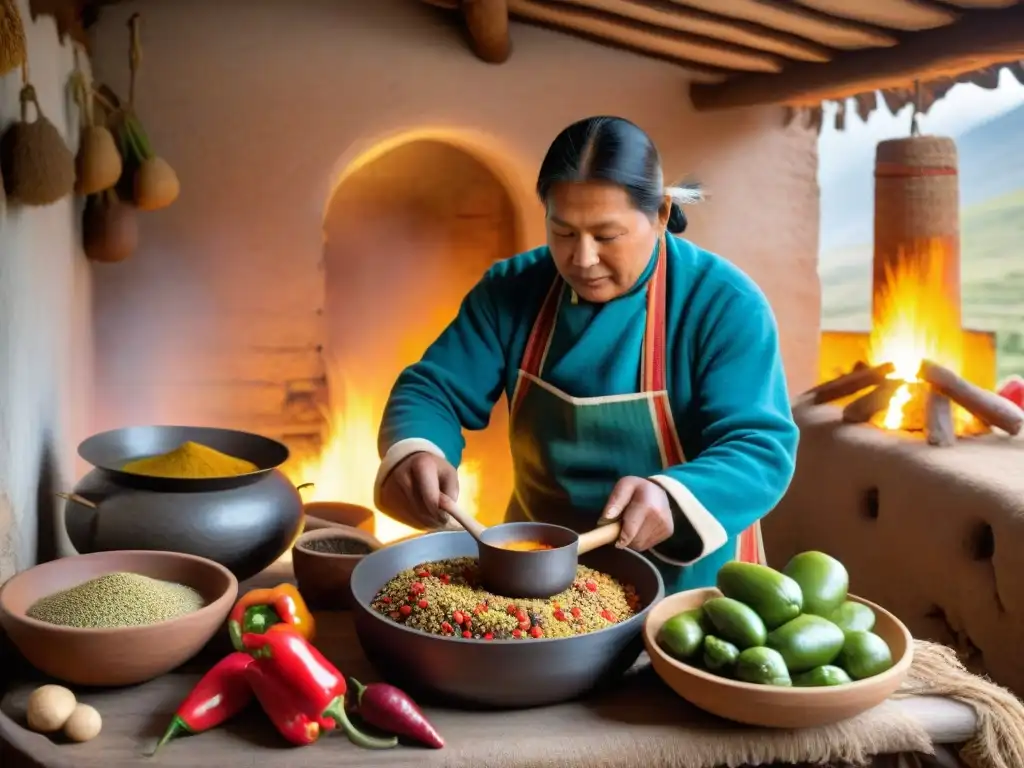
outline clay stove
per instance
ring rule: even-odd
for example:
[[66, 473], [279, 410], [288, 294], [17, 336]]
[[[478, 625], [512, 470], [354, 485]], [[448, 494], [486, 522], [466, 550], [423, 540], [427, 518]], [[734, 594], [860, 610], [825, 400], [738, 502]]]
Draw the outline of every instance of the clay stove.
[[925, 435], [931, 445], [952, 446], [959, 436], [982, 434], [994, 427], [1015, 436], [1024, 425], [1024, 416], [1016, 405], [995, 393], [995, 347], [993, 334], [962, 329], [961, 312], [959, 205], [955, 143], [942, 137], [914, 137], [883, 142], [878, 146], [876, 166], [875, 237], [872, 289], [872, 326], [868, 334], [823, 333], [821, 353], [822, 384], [805, 394], [812, 404], [842, 403], [844, 423], [871, 423], [880, 428]]
[[995, 348], [991, 334], [962, 329], [960, 314], [959, 243], [955, 149], [951, 141], [928, 137], [883, 142], [878, 148], [872, 326], [868, 333], [824, 333], [821, 348], [821, 384], [796, 400], [793, 411], [801, 434], [794, 479], [784, 498], [762, 523], [769, 562], [785, 562], [796, 552], [817, 548], [841, 559], [851, 571], [851, 592], [886, 606], [906, 622], [916, 638], [935, 640], [957, 648], [968, 665], [1019, 691], [1024, 690], [1024, 672], [1017, 650], [1024, 641], [1024, 582], [1019, 575], [1019, 557], [1024, 548], [1024, 441], [1019, 434], [1024, 417], [1017, 405], [993, 392], [996, 382]]

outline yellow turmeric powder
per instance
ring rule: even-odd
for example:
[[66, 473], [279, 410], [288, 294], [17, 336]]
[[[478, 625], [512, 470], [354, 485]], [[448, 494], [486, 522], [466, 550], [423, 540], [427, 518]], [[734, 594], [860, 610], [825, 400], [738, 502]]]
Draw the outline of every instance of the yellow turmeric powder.
[[133, 474], [155, 477], [187, 479], [218, 478], [236, 476], [256, 471], [258, 467], [249, 461], [231, 456], [199, 443], [187, 441], [168, 453], [134, 460], [123, 465], [122, 471]]

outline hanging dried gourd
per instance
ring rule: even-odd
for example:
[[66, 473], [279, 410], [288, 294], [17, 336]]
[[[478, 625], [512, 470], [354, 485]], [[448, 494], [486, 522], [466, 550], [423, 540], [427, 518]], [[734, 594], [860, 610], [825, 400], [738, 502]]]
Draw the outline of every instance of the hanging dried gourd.
[[[21, 119], [11, 124], [0, 139], [0, 165], [6, 192], [12, 202], [32, 206], [43, 206], [51, 204], [72, 193], [75, 181], [75, 168], [74, 157], [57, 128], [42, 113], [34, 87], [28, 82], [26, 69], [23, 64], [23, 86], [20, 93]], [[35, 119], [29, 122], [29, 105], [35, 108]]]
[[76, 158], [76, 177], [75, 192], [81, 195], [92, 195], [111, 188], [118, 182], [123, 170], [122, 159], [112, 134], [107, 127], [94, 123], [94, 101], [91, 96], [91, 87], [87, 76], [80, 67], [77, 46], [74, 55], [75, 67], [72, 77], [72, 88], [79, 111], [81, 125], [79, 146]]
[[138, 227], [136, 210], [130, 205], [121, 201], [114, 189], [109, 189], [88, 197], [83, 211], [82, 226], [83, 251], [91, 261], [109, 263], [122, 261], [133, 255], [138, 245]]
[[124, 171], [118, 186], [122, 198], [130, 200], [141, 210], [152, 211], [167, 207], [176, 200], [180, 192], [180, 183], [173, 168], [153, 151], [148, 137], [134, 110], [134, 99], [137, 74], [141, 59], [141, 44], [139, 38], [139, 14], [134, 14], [128, 22], [131, 32], [129, 97], [126, 105], [114, 114], [113, 123], [124, 164]]
[[22, 66], [26, 60], [26, 40], [24, 26], [15, 0], [0, 0], [0, 77]]

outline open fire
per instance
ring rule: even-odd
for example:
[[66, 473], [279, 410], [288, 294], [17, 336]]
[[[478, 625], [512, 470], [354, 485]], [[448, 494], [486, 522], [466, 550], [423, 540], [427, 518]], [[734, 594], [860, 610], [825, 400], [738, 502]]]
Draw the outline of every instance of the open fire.
[[895, 258], [880, 265], [881, 273], [876, 273], [871, 327], [865, 351], [866, 360], [859, 361], [851, 371], [818, 385], [806, 394], [813, 404], [845, 401], [843, 420], [849, 423], [870, 423], [885, 429], [924, 434], [930, 444], [944, 446], [952, 445], [959, 436], [983, 433], [994, 427], [1016, 436], [1024, 426], [1024, 411], [1008, 399], [974, 384], [965, 377], [965, 334], [960, 321], [959, 285], [950, 285], [951, 276], [958, 276], [958, 268], [950, 268], [955, 255], [944, 239], [933, 238], [902, 248]]
[[[872, 327], [868, 344], [868, 358], [872, 366], [891, 364], [893, 369], [887, 378], [898, 382], [886, 406], [871, 418], [875, 425], [894, 430], [916, 430], [921, 428], [926, 410], [929, 388], [918, 376], [925, 360], [941, 365], [958, 376], [963, 376], [963, 332], [960, 319], [959, 286], [947, 286], [950, 263], [955, 257], [943, 239], [933, 238], [901, 249], [894, 260], [881, 264], [882, 278], [873, 298]], [[953, 405], [953, 422], [956, 434], [965, 434], [973, 420], [972, 414], [958, 405]]]
[[[374, 507], [373, 486], [379, 463], [377, 448], [377, 432], [386, 398], [360, 389], [344, 377], [339, 375], [330, 377], [330, 406], [326, 415], [325, 439], [319, 455], [300, 462], [286, 473], [296, 485], [311, 483], [312, 487], [305, 493], [304, 501], [341, 501], [365, 507], [374, 511], [375, 537], [385, 544], [414, 533], [413, 529], [387, 516]], [[477, 462], [467, 461], [459, 468], [460, 490], [460, 506], [473, 516], [477, 515], [479, 504], [480, 474]]]

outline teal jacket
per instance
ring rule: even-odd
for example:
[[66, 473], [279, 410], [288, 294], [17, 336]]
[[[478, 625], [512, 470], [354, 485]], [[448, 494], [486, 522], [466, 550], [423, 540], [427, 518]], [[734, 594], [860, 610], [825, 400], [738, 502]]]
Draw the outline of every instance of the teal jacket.
[[[658, 547], [659, 554], [689, 564], [712, 553], [770, 511], [785, 493], [793, 474], [799, 432], [792, 417], [774, 316], [760, 288], [735, 265], [682, 239], [669, 236], [667, 302], [667, 388], [687, 462], [660, 472], [684, 486], [689, 502], [672, 493], [677, 522], [673, 539]], [[548, 250], [545, 246], [494, 264], [466, 297], [455, 319], [417, 362], [402, 371], [390, 395], [381, 424], [378, 446], [382, 461], [377, 487], [397, 461], [415, 450], [433, 450], [458, 467], [464, 446], [462, 429], [479, 430], [487, 425], [492, 409], [502, 393], [511, 396], [531, 326], [557, 272]], [[563, 302], [542, 378], [574, 397], [592, 397], [636, 392], [646, 309], [645, 284], [653, 270], [654, 259], [629, 293], [603, 305]], [[712, 536], [685, 511], [695, 499], [722, 529]]]

